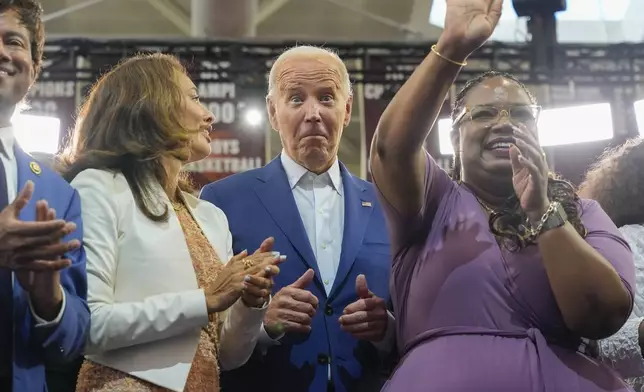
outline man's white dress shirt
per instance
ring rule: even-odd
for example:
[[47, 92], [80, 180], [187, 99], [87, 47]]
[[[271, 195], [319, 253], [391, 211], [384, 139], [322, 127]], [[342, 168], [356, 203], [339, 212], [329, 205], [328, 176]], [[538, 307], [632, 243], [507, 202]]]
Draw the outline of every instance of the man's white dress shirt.
[[343, 185], [339, 164], [337, 158], [327, 172], [317, 175], [309, 171], [297, 163], [284, 152], [281, 153], [281, 162], [286, 172], [289, 183], [320, 272], [320, 277], [328, 296], [331, 292], [340, 260], [344, 227], [344, 208]]
[[[320, 272], [320, 279], [323, 283], [327, 296], [331, 292], [339, 265], [342, 247], [344, 228], [344, 195], [342, 178], [338, 158], [326, 172], [319, 175], [309, 171], [295, 161], [283, 150], [280, 159], [286, 173], [295, 201]], [[382, 341], [373, 343], [375, 347], [382, 351], [387, 352], [391, 349], [395, 335], [395, 321], [392, 315], [388, 312], [389, 317], [386, 335]], [[265, 351], [267, 347], [278, 344], [283, 335], [275, 339], [271, 339], [262, 326], [259, 339], [260, 348]]]

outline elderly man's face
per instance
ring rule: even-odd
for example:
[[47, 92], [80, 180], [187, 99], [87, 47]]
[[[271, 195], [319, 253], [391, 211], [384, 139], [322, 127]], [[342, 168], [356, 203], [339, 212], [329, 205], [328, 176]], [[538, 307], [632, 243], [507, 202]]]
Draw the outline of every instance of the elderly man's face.
[[351, 116], [352, 98], [342, 77], [343, 71], [341, 63], [331, 55], [321, 54], [317, 56], [295, 56], [286, 59], [277, 66], [275, 84], [275, 89], [267, 100], [267, 107], [272, 127], [279, 133], [284, 148], [291, 158], [309, 170], [318, 174], [327, 170], [335, 161], [344, 127], [348, 125]]

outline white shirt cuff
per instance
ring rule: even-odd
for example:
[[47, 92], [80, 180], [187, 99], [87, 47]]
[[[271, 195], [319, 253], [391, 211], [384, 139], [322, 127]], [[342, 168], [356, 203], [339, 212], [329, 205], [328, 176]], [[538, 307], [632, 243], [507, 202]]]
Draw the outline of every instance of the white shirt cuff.
[[[272, 339], [268, 334], [265, 329], [263, 321], [260, 326], [258, 337], [258, 346], [263, 353], [265, 353], [267, 348], [272, 346], [279, 345], [279, 341], [284, 335], [283, 333], [275, 339]], [[272, 299], [272, 295], [262, 308], [249, 308], [251, 309], [260, 310], [262, 311], [266, 309]]]
[[58, 325], [60, 322], [64, 313], [66, 305], [66, 293], [63, 287], [61, 285], [60, 287], [62, 294], [62, 299], [61, 308], [57, 316], [54, 320], [49, 321], [45, 320], [37, 315], [33, 307], [32, 301], [30, 297], [28, 301], [30, 310], [36, 322], [36, 327], [39, 328], [50, 327]]
[[271, 347], [280, 345], [279, 340], [284, 337], [284, 333], [281, 334], [274, 339], [270, 337], [265, 328], [263, 322], [260, 327], [259, 335], [258, 340], [258, 348], [262, 354], [266, 354], [267, 349]]
[[231, 306], [228, 311], [222, 327], [219, 349], [219, 358], [222, 370], [231, 370], [239, 367], [246, 363], [257, 346], [257, 342], [259, 338], [257, 329], [262, 322], [267, 307], [266, 303], [262, 308], [249, 307], [244, 304], [243, 300], [239, 299], [236, 303]]
[[371, 342], [381, 353], [388, 353], [392, 350], [394, 343], [396, 335], [395, 333], [396, 329], [396, 325], [394, 316], [387, 310], [388, 319], [387, 326], [384, 338], [378, 342]]

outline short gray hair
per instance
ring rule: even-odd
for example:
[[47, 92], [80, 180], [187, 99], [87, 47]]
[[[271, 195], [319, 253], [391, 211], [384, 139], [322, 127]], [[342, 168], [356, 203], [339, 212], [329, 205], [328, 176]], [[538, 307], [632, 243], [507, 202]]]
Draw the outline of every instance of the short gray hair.
[[341, 64], [341, 76], [344, 87], [350, 96], [352, 93], [352, 87], [348, 70], [345, 64], [336, 52], [330, 49], [308, 45], [302, 45], [289, 48], [280, 55], [274, 62], [269, 72], [268, 85], [268, 90], [267, 95], [270, 96], [272, 94], [276, 84], [276, 72], [278, 65], [287, 59], [293, 57], [305, 57], [319, 55], [327, 55], [337, 60], [338, 63]]

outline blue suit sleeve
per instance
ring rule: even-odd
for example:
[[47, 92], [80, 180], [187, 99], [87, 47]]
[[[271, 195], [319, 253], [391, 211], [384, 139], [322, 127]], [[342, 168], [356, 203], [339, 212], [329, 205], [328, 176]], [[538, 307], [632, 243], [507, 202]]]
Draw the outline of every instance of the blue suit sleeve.
[[66, 212], [62, 218], [69, 222], [73, 222], [78, 226], [76, 230], [65, 237], [64, 241], [70, 241], [74, 239], [81, 241], [81, 248], [65, 254], [72, 262], [71, 266], [61, 272], [60, 280], [65, 293], [65, 307], [60, 323], [50, 328], [40, 328], [34, 327], [34, 334], [41, 339], [44, 357], [51, 362], [65, 362], [73, 360], [82, 354], [89, 331], [90, 321], [90, 313], [87, 303], [87, 283], [85, 251], [82, 244], [83, 234], [83, 229], [81, 217], [81, 206], [79, 194], [74, 190], [71, 200]]
[[199, 197], [199, 198], [205, 201], [207, 201], [215, 205], [217, 205], [216, 194], [214, 193], [216, 193], [214, 189], [213, 184], [209, 184], [205, 186], [204, 186], [201, 191]]

